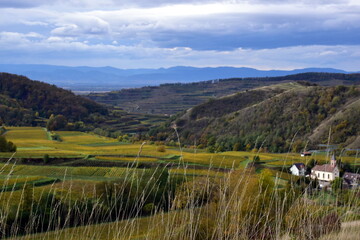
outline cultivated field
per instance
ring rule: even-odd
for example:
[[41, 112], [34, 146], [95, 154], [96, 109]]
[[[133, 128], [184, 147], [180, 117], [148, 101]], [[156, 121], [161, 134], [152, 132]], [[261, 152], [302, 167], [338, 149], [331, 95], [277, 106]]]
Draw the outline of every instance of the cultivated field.
[[[233, 180], [242, 177], [239, 173], [267, 176], [274, 182], [274, 190], [281, 191], [289, 187], [289, 182], [296, 182], [299, 178], [288, 173], [288, 169], [294, 162], [302, 162], [306, 164], [313, 159], [319, 162], [326, 162], [326, 155], [320, 154], [301, 158], [297, 153], [280, 154], [257, 152], [237, 152], [207, 153], [202, 150], [165, 147], [165, 151], [158, 151], [158, 146], [145, 143], [125, 143], [93, 134], [73, 131], [62, 131], [54, 132], [60, 137], [60, 141], [51, 140], [47, 131], [42, 128], [20, 127], [9, 127], [5, 137], [18, 146], [16, 154], [8, 153], [0, 153], [0, 182], [2, 189], [0, 196], [0, 204], [10, 218], [21, 219], [18, 213], [20, 208], [33, 211], [35, 204], [53, 198], [62, 203], [67, 203], [68, 210], [61, 209], [61, 205], [56, 205], [54, 213], [61, 215], [62, 210], [71, 214], [77, 211], [81, 212], [96, 209], [102, 213], [106, 213], [117, 207], [116, 200], [128, 195], [117, 195], [117, 185], [121, 185], [123, 191], [129, 192], [129, 197], [142, 200], [144, 205], [148, 204], [147, 198], [163, 186], [158, 184], [155, 190], [152, 186], [153, 182], [162, 181], [163, 175], [168, 178], [165, 185], [170, 189], [180, 182], [185, 183], [194, 181], [194, 185], [189, 185], [195, 193], [204, 190], [209, 182], [227, 191]], [[87, 222], [85, 217], [79, 225], [86, 225], [73, 228], [71, 220], [67, 225], [61, 222], [59, 227], [51, 226], [52, 231], [13, 238], [14, 239], [164, 239], [168, 237], [176, 239], [193, 239], [187, 229], [182, 236], [182, 230], [189, 227], [185, 221], [191, 222], [190, 227], [199, 230], [203, 226], [198, 226], [196, 219], [202, 210], [197, 204], [192, 210], [182, 209], [173, 209], [173, 205], [165, 207], [166, 211], [151, 208], [151, 217], [144, 206], [136, 206], [124, 215], [110, 218], [99, 217], [103, 223], [99, 224]], [[352, 208], [336, 207], [338, 200], [333, 193], [316, 195], [309, 199], [315, 204], [330, 206], [341, 214], [342, 219], [351, 220], [360, 218], [360, 214]], [[345, 156], [341, 159], [349, 164], [359, 165], [359, 158]], [[226, 214], [232, 214], [226, 205], [220, 196], [216, 203], [219, 207], [223, 207]], [[149, 196], [142, 195], [142, 191], [149, 191]], [[254, 156], [259, 156], [259, 161], [253, 162]], [[98, 214], [90, 212], [87, 216], [91, 219], [92, 214]], [[347, 218], [349, 212], [353, 214]], [[24, 232], [31, 233], [24, 228]], [[26, 203], [31, 205], [28, 209]], [[107, 199], [110, 193], [111, 199]], [[349, 228], [349, 232], [355, 228]]]

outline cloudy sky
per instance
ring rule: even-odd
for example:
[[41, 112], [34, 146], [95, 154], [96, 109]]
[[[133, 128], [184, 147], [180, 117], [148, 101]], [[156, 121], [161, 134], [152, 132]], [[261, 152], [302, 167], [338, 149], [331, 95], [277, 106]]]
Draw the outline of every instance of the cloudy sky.
[[199, 0], [68, 0], [0, 0], [0, 63], [32, 63], [77, 66], [112, 66], [122, 68], [152, 68], [176, 66], [181, 65], [202, 67], [207, 66], [242, 66], [263, 69], [289, 69], [309, 67], [329, 67], [360, 72], [360, 0], [354, 0]]

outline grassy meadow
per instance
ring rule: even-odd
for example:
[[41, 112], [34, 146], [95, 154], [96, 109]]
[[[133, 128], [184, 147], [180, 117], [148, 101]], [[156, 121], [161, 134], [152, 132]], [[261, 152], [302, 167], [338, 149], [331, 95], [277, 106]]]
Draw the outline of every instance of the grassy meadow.
[[[321, 162], [326, 162], [326, 156], [320, 154], [309, 157], [302, 157], [297, 153], [276, 154], [272, 153], [235, 151], [218, 153], [207, 153], [202, 150], [167, 147], [159, 152], [159, 146], [147, 143], [126, 143], [93, 134], [73, 131], [58, 131], [49, 134], [44, 128], [34, 127], [7, 127], [6, 138], [17, 145], [17, 153], [0, 153], [0, 182], [2, 189], [0, 196], [0, 238], [21, 239], [179, 239], [288, 239], [316, 239], [320, 237], [325, 239], [347, 233], [352, 236], [358, 232], [358, 228], [346, 223], [360, 219], [359, 193], [350, 191], [339, 193], [308, 192], [299, 178], [291, 175], [287, 170], [293, 163], [302, 162], [306, 164], [312, 159]], [[326, 221], [338, 224], [341, 219], [343, 227], [335, 232], [326, 225]], [[358, 166], [359, 160], [354, 157], [342, 157], [344, 161]], [[312, 226], [312, 231], [294, 231], [304, 225]], [[58, 134], [59, 140], [52, 140], [50, 134]], [[255, 156], [259, 156], [259, 161], [252, 165]], [[304, 193], [312, 195], [304, 198]], [[336, 218], [329, 214], [336, 213]], [[295, 216], [303, 216], [300, 220]]]

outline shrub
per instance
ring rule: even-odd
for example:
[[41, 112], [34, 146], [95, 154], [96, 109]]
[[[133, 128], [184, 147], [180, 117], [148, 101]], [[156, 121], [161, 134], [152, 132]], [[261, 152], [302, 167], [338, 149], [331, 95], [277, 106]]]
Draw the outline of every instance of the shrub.
[[46, 154], [43, 156], [43, 160], [44, 164], [47, 164], [48, 163], [50, 159], [48, 154]]
[[4, 136], [0, 136], [0, 152], [16, 152], [17, 148], [15, 144], [13, 142], [9, 141], [8, 142]]
[[155, 206], [154, 203], [149, 203], [145, 205], [144, 205], [143, 209], [142, 209], [145, 214], [150, 214], [155, 210]]
[[253, 157], [253, 162], [257, 163], [260, 162], [260, 157], [257, 155]]
[[164, 145], [161, 145], [157, 147], [157, 151], [160, 152], [166, 152], [166, 149]]
[[51, 115], [47, 123], [46, 127], [48, 130], [49, 131], [59, 130], [64, 129], [67, 125], [68, 123], [66, 118], [62, 115], [56, 115], [58, 116]]

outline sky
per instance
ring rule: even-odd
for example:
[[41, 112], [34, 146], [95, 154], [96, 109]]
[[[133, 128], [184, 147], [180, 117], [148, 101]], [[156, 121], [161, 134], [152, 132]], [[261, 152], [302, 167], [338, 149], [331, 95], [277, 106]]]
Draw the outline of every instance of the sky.
[[275, 69], [293, 69], [311, 67], [335, 68], [350, 71], [360, 71], [360, 0], [185, 0], [181, 1], [165, 0], [0, 0], [0, 64], [45, 64], [75, 66], [111, 66], [121, 68], [155, 68], [177, 66], [213, 67], [220, 66], [251, 67], [264, 70]]

